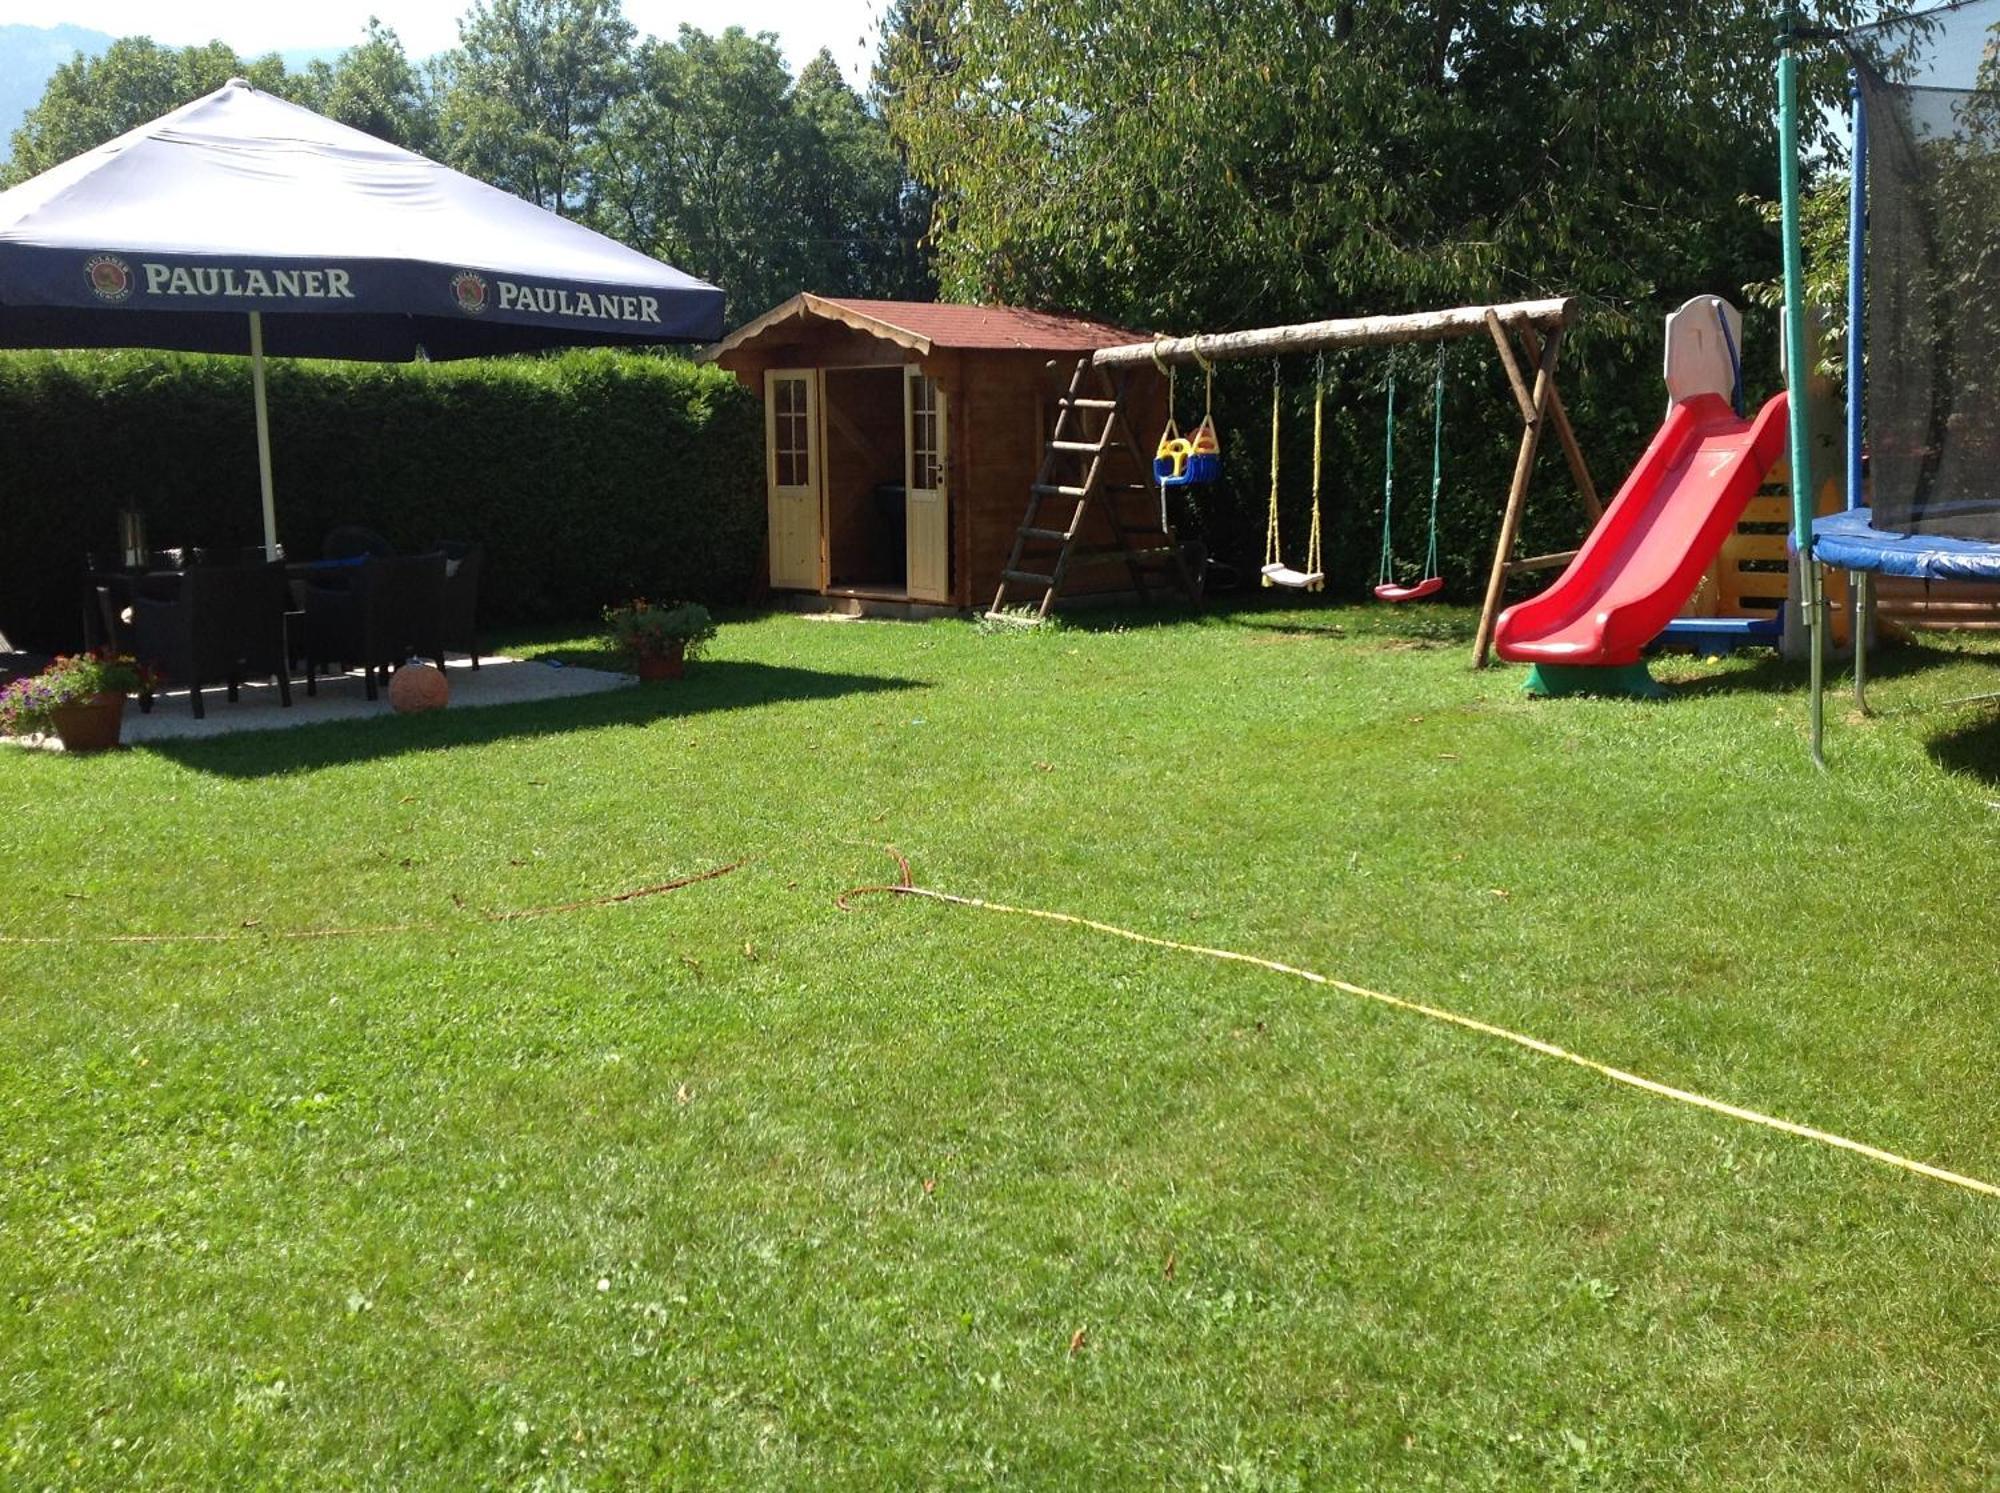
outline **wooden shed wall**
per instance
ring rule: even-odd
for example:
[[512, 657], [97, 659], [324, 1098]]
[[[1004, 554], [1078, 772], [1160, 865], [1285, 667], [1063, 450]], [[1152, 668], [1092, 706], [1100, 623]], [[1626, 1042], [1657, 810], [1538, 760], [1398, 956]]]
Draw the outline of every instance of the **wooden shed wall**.
[[[964, 420], [977, 461], [967, 475], [955, 575], [968, 578], [961, 605], [989, 606], [1026, 510], [1030, 486], [1039, 474], [1046, 440], [1058, 415], [1057, 399], [1067, 390], [1078, 354], [1070, 353], [966, 353]], [[1123, 462], [1113, 467], [1113, 480], [1142, 480], [1150, 470], [1150, 448], [1165, 420], [1165, 381], [1151, 368], [1129, 373], [1127, 398], [1144, 466], [1129, 471]], [[1122, 565], [1096, 565], [1073, 570], [1064, 590], [1067, 595], [1129, 588], [1129, 577]], [[1115, 540], [1099, 509], [1084, 530], [1084, 543], [1093, 549], [1110, 545]], [[1069, 500], [1051, 498], [1042, 511], [1053, 527], [1069, 518]], [[1094, 438], [1100, 429], [1095, 416], [1082, 438]]]

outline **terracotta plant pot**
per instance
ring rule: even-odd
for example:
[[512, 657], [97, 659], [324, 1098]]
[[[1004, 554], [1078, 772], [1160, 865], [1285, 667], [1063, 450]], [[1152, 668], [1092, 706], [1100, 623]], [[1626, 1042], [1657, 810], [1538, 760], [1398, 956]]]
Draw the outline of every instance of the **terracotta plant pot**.
[[54, 707], [50, 712], [55, 731], [67, 752], [80, 753], [103, 751], [116, 747], [120, 742], [126, 697], [123, 693], [106, 693], [93, 696], [85, 701]]
[[683, 678], [685, 670], [685, 643], [671, 640], [661, 652], [642, 652], [637, 655], [636, 671], [641, 681], [652, 682]]

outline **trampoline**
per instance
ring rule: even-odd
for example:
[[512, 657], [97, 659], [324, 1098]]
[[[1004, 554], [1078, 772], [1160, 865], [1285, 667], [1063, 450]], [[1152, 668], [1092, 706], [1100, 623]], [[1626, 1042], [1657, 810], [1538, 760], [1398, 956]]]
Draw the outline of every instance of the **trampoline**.
[[[1846, 420], [1847, 511], [1814, 519], [1805, 484], [1794, 482], [1792, 544], [1804, 554], [1802, 589], [1811, 660], [1811, 753], [1823, 765], [1824, 678], [1823, 566], [1844, 569], [1852, 575], [1855, 696], [1866, 711], [1866, 621], [1872, 575], [1883, 574], [1932, 581], [2000, 581], [2000, 267], [1990, 249], [2000, 238], [2000, 0], [1955, 0], [1927, 11], [1896, 17], [1832, 36], [1852, 60], [1853, 157], [1850, 184]], [[1786, 307], [1786, 369], [1793, 410], [1807, 409], [1803, 258], [1799, 218], [1798, 93], [1794, 45], [1802, 34], [1787, 28], [1779, 68]], [[1790, 432], [1792, 471], [1810, 471], [1803, 419]], [[1867, 441], [1869, 506], [1864, 505], [1863, 439]]]
[[1861, 507], [1817, 518], [1814, 525], [1814, 553], [1822, 564], [1835, 568], [1922, 580], [2000, 582], [2000, 545], [1931, 533], [1899, 533], [1875, 528], [1871, 508]]

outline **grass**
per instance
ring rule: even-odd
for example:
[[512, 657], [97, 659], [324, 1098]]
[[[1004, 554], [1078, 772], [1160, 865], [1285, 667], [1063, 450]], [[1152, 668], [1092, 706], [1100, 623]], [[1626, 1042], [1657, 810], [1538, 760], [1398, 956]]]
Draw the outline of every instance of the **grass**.
[[[1771, 661], [1664, 662], [1673, 703], [1520, 700], [1518, 671], [1469, 672], [1460, 612], [1320, 609], [989, 635], [967, 624], [835, 624], [781, 617], [733, 625], [683, 684], [547, 704], [183, 743], [96, 760], [0, 753], [0, 929], [18, 936], [237, 930], [237, 943], [0, 945], [0, 1482], [19, 1487], [815, 1487], [1985, 1487], [2000, 1478], [1998, 1204], [1838, 1152], [1665, 1103], [1514, 1048], [1254, 970], [968, 909], [836, 893], [890, 875], [893, 842], [926, 884], [1264, 954], [1491, 1020], [1657, 1078], [1999, 1181], [2000, 713], [1911, 707], [1993, 687], [1992, 658], [1938, 641], [1887, 655], [1871, 721], [1834, 717], [1829, 775], [1806, 764], [1801, 676]], [[649, 901], [494, 925], [478, 915], [608, 893], [750, 857], [732, 875]], [[436, 930], [287, 942], [270, 931], [414, 921]], [[587, 641], [533, 640], [584, 662]]]

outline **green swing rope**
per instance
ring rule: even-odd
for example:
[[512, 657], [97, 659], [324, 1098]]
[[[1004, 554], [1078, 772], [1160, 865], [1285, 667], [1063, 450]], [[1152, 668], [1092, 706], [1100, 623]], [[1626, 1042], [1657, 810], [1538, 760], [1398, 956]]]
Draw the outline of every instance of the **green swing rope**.
[[[1433, 386], [1433, 462], [1427, 530], [1427, 545], [1422, 579], [1430, 579], [1439, 573], [1439, 539], [1438, 512], [1441, 489], [1442, 416], [1444, 387], [1444, 348], [1440, 343]], [[1392, 363], [1388, 381], [1384, 447], [1384, 494], [1378, 584], [1388, 585], [1394, 582], [1393, 551], [1393, 501], [1395, 442], [1396, 374]]]
[[1439, 572], [1439, 536], [1438, 511], [1441, 483], [1442, 418], [1444, 390], [1444, 345], [1439, 343], [1433, 389], [1433, 465], [1429, 506], [1427, 550], [1423, 578], [1435, 577]]
[[1393, 550], [1392, 527], [1394, 472], [1396, 388], [1396, 374], [1392, 363], [1387, 386], [1387, 408], [1384, 444], [1384, 479], [1380, 555], [1378, 569], [1378, 584], [1387, 585], [1393, 582]]

